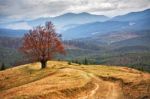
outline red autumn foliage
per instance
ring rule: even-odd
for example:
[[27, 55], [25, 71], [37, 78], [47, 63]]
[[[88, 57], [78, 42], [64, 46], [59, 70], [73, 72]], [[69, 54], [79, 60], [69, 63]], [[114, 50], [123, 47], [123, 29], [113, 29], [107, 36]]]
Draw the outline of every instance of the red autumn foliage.
[[59, 35], [55, 32], [54, 25], [50, 22], [46, 22], [46, 25], [44, 26], [37, 26], [37, 27], [32, 29], [31, 31], [30, 29], [28, 33], [24, 35], [23, 39], [23, 43], [21, 49], [22, 53], [23, 52], [30, 57], [30, 59], [34, 60], [35, 61], [40, 61], [43, 69], [44, 67], [45, 69], [47, 61], [53, 58], [53, 56], [57, 53], [63, 54], [65, 53], [64, 48]]

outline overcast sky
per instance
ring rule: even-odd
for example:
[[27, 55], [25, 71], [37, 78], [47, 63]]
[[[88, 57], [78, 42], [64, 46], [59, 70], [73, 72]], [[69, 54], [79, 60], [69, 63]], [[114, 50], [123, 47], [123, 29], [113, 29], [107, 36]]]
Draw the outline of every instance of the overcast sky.
[[110, 17], [135, 11], [140, 11], [145, 9], [150, 8], [150, 0], [0, 0], [0, 23], [4, 23], [8, 21], [22, 20], [40, 18], [38, 17], [43, 17], [56, 16], [65, 13], [71, 12], [75, 13], [86, 12], [90, 13], [95, 14], [105, 15]]

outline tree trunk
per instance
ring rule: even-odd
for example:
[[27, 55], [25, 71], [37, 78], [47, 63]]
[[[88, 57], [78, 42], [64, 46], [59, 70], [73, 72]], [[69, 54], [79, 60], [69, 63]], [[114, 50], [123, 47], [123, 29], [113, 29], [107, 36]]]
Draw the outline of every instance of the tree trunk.
[[41, 64], [42, 69], [46, 67], [47, 63], [47, 61], [43, 60], [42, 59]]

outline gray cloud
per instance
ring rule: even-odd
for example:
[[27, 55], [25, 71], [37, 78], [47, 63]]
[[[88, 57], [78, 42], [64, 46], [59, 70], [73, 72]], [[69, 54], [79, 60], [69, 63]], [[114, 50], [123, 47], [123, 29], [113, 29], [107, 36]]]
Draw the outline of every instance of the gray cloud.
[[113, 16], [127, 13], [132, 11], [136, 11], [143, 10], [149, 8], [150, 8], [150, 0], [0, 0], [0, 22], [2, 23], [8, 21], [18, 20], [27, 19], [33, 19], [37, 18], [42, 17], [54, 16], [69, 12], [79, 13], [82, 12], [87, 12], [97, 14], [103, 14], [109, 16]]

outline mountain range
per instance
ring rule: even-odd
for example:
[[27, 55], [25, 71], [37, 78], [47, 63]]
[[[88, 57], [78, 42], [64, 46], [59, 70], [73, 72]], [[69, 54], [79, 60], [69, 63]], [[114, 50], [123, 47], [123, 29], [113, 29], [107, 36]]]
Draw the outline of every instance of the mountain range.
[[132, 12], [125, 15], [119, 16], [117, 16], [108, 20], [104, 22], [95, 22], [79, 25], [75, 27], [68, 29], [67, 30], [63, 32], [64, 36], [64, 39], [73, 39], [89, 37], [96, 35], [99, 35], [106, 34], [114, 32], [118, 32], [122, 33], [123, 31], [134, 32], [132, 31], [143, 30], [149, 30], [150, 28], [150, 9], [145, 10], [140, 12]]
[[28, 25], [32, 27], [34, 27], [38, 25], [44, 25], [46, 21], [50, 21], [54, 23], [52, 24], [54, 24], [57, 31], [60, 32], [63, 30], [64, 30], [69, 27], [75, 26], [80, 24], [84, 24], [92, 22], [101, 22], [105, 21], [109, 19], [107, 16], [101, 15], [95, 15], [83, 12], [84, 13], [77, 13], [79, 14], [71, 13], [67, 13], [59, 16], [53, 17], [37, 18], [39, 19], [30, 20], [26, 21], [24, 20], [11, 23], [0, 24], [0, 27], [3, 28], [8, 28], [9, 25], [18, 24], [25, 22]]
[[123, 15], [118, 16], [111, 18], [107, 17], [103, 15], [95, 15], [83, 12], [84, 13], [77, 13], [79, 14], [72, 13], [68, 13], [58, 16], [54, 17], [40, 18], [34, 20], [26, 21], [21, 21], [10, 23], [4, 24], [0, 24], [0, 36], [21, 36], [19, 37], [24, 36], [22, 35], [28, 31], [29, 30], [16, 30], [8, 28], [7, 27], [8, 25], [13, 24], [18, 24], [22, 22], [26, 22], [29, 25], [33, 27], [37, 26], [38, 25], [42, 25], [46, 22], [44, 21], [51, 21], [54, 23], [57, 32], [62, 34], [64, 40], [69, 40], [83, 38], [89, 37], [93, 37], [99, 35], [108, 34], [114, 32], [118, 32], [122, 33], [123, 31], [132, 32], [139, 30], [149, 30], [150, 28], [150, 9], [148, 9], [146, 10], [137, 12], [133, 12]]

